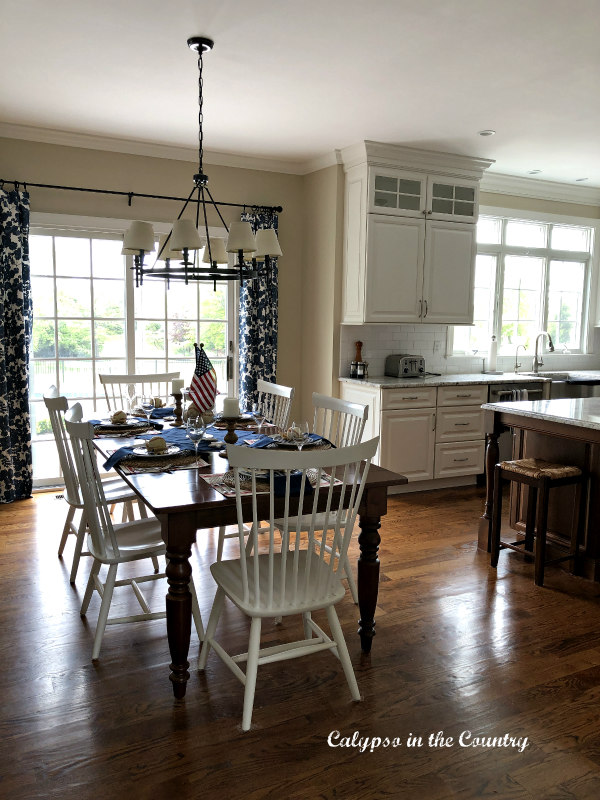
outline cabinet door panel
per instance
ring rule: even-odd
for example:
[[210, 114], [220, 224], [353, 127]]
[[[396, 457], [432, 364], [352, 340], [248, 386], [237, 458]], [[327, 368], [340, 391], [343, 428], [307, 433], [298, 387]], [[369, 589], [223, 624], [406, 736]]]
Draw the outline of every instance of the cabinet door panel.
[[483, 410], [477, 406], [465, 406], [458, 408], [438, 408], [436, 442], [461, 441], [483, 439], [485, 435]]
[[435, 437], [435, 409], [395, 411], [382, 411], [382, 421], [380, 447], [380, 465], [388, 469], [406, 476], [411, 481], [433, 479], [433, 472]]
[[476, 243], [475, 238], [475, 225], [428, 220], [425, 241], [425, 258], [423, 298], [424, 306], [423, 321], [431, 323], [460, 324], [471, 324], [473, 319], [474, 272]]
[[368, 240], [366, 282], [365, 322], [414, 322], [420, 320], [423, 275], [424, 241], [425, 224], [423, 220], [370, 214], [368, 220], [367, 236]]
[[423, 173], [402, 171], [396, 169], [374, 168], [369, 171], [369, 211], [373, 213], [391, 215], [423, 217], [426, 206], [427, 178]]

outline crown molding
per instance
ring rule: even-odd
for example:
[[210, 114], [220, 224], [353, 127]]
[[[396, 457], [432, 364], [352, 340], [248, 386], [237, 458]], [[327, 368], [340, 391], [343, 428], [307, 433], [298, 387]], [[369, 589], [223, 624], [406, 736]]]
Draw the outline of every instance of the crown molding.
[[[175, 160], [195, 163], [197, 159], [197, 149], [125, 139], [64, 131], [0, 122], [0, 137], [80, 148]], [[204, 161], [208, 164], [253, 170], [302, 175], [313, 170], [308, 162], [273, 159], [204, 150]], [[324, 166], [317, 166], [318, 170]]]
[[486, 172], [481, 180], [480, 189], [483, 192], [558, 201], [593, 206], [600, 205], [600, 187], [591, 187], [509, 175], [491, 172]]

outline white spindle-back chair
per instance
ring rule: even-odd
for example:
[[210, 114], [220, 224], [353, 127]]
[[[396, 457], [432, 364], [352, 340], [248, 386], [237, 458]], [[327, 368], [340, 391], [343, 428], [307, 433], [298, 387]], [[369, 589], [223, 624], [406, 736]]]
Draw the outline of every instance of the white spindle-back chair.
[[180, 377], [179, 371], [163, 373], [135, 374], [130, 375], [124, 374], [115, 375], [107, 374], [98, 374], [98, 378], [103, 387], [109, 411], [120, 410], [127, 410], [129, 403], [128, 387], [132, 384], [135, 388], [135, 393], [138, 398], [144, 395], [161, 398], [167, 405], [173, 404], [170, 397], [171, 387], [171, 381]]
[[[43, 399], [49, 414], [50, 421], [58, 452], [59, 461], [65, 484], [64, 496], [68, 506], [67, 514], [58, 550], [58, 557], [62, 556], [69, 534], [75, 535], [76, 541], [69, 582], [75, 582], [81, 555], [89, 555], [88, 551], [83, 551], [87, 521], [84, 505], [70, 444], [64, 425], [64, 415], [68, 408], [67, 397], [59, 395], [56, 387], [52, 385], [44, 394]], [[123, 503], [123, 519], [134, 519], [132, 501], [138, 502], [140, 517], [148, 517], [146, 507], [137, 497], [130, 487], [120, 478], [112, 478], [104, 481], [104, 492], [109, 504]], [[79, 525], [75, 524], [74, 519], [77, 511], [81, 511]], [[155, 567], [158, 571], [158, 561], [155, 559]]]
[[[313, 392], [312, 396], [314, 412], [313, 432], [325, 437], [337, 447], [352, 446], [358, 444], [361, 440], [368, 415], [368, 406], [357, 404]], [[354, 603], [358, 605], [358, 594], [357, 587], [347, 553], [342, 558], [342, 565], [344, 574], [348, 582], [348, 587]], [[303, 518], [299, 523], [302, 530], [306, 530], [309, 520]], [[332, 553], [332, 547], [324, 542], [325, 552]], [[325, 518], [321, 515], [316, 523], [326, 524]], [[330, 529], [334, 527], [335, 520], [329, 519]]]
[[[138, 584], [167, 577], [162, 572], [116, 581], [119, 564], [165, 555], [166, 550], [159, 521], [154, 518], [149, 518], [118, 524], [112, 522], [102, 482], [99, 475], [95, 449], [93, 445], [94, 429], [91, 423], [82, 421], [81, 405], [77, 402], [65, 415], [66, 428], [70, 436], [75, 464], [83, 497], [89, 530], [88, 547], [94, 561], [81, 607], [81, 616], [86, 616], [94, 590], [98, 591], [101, 600], [92, 653], [92, 660], [98, 659], [106, 625], [162, 618], [166, 617], [166, 611], [152, 613]], [[130, 585], [143, 613], [108, 619], [114, 587]], [[199, 638], [203, 640], [203, 628], [193, 581], [190, 577], [193, 617]], [[99, 574], [102, 565], [108, 565], [106, 580], [102, 581]]]
[[[344, 595], [341, 566], [351, 537], [370, 462], [376, 451], [378, 442], [378, 438], [353, 447], [296, 453], [227, 446], [227, 455], [235, 476], [240, 558], [218, 561], [210, 567], [218, 586], [198, 664], [199, 670], [204, 670], [211, 646], [245, 686], [242, 730], [250, 729], [258, 665], [301, 656], [327, 649], [332, 650], [340, 660], [353, 700], [360, 700], [360, 695], [344, 638], [334, 606]], [[232, 657], [214, 638], [218, 622], [226, 596], [251, 619], [248, 653]], [[260, 650], [261, 620], [265, 617], [287, 616], [299, 613], [303, 618], [304, 639]], [[243, 498], [240, 482], [240, 470], [251, 475], [252, 493], [251, 499], [252, 519], [250, 534], [245, 528], [242, 507], [249, 498]], [[333, 541], [339, 559], [328, 556], [323, 541], [330, 519], [335, 519]], [[325, 609], [331, 631], [331, 637], [316, 624], [311, 615], [317, 609]], [[269, 491], [268, 508], [260, 506], [261, 480], [257, 480], [257, 471], [266, 471], [266, 480]], [[298, 520], [311, 519], [305, 536], [295, 524]], [[262, 520], [268, 521], [269, 535], [258, 538]], [[295, 508], [296, 493], [300, 516], [290, 516], [290, 508]], [[318, 488], [309, 493], [311, 473]], [[321, 488], [321, 479], [328, 473], [333, 477]], [[325, 518], [325, 526], [316, 523], [322, 513]], [[281, 489], [281, 498], [275, 497], [276, 483]], [[247, 661], [245, 674], [237, 665]], [[319, 501], [325, 504], [325, 510], [317, 511]], [[281, 539], [275, 535], [276, 527], [281, 533]], [[336, 478], [342, 484], [333, 485]]]
[[[266, 421], [282, 429], [287, 428], [289, 420], [291, 406], [295, 392], [295, 388], [271, 383], [258, 378], [257, 382], [258, 398], [257, 403], [259, 408], [265, 416]], [[225, 539], [237, 537], [237, 533], [226, 533], [226, 526], [220, 526], [218, 535], [217, 560], [221, 559]]]
[[288, 424], [291, 406], [295, 392], [294, 388], [269, 382], [258, 378], [257, 383], [258, 398], [257, 403], [260, 409], [265, 416], [265, 420], [280, 428], [286, 428]]

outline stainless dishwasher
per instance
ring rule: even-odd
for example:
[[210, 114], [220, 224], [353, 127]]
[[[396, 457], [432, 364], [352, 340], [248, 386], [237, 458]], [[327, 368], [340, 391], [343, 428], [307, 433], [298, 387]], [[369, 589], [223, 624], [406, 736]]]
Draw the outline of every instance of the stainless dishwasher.
[[[492, 403], [507, 402], [511, 402], [520, 399], [519, 395], [524, 389], [527, 393], [527, 400], [530, 401], [544, 399], [544, 382], [529, 382], [523, 381], [514, 383], [495, 383], [489, 385], [488, 394], [488, 402]], [[512, 457], [512, 431], [507, 431], [499, 437], [499, 460], [510, 460]]]

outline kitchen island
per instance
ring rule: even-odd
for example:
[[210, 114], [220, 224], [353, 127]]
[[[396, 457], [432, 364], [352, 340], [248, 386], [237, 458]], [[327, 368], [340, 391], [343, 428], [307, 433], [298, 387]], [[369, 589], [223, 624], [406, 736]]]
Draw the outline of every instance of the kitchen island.
[[[583, 519], [580, 543], [582, 573], [587, 577], [600, 581], [600, 450], [600, 397], [495, 403], [483, 404], [487, 437], [486, 462], [487, 485], [485, 511], [480, 521], [478, 545], [480, 549], [490, 552], [490, 538], [493, 495], [493, 469], [499, 458], [498, 437], [507, 429], [513, 429], [513, 458], [539, 457], [549, 461], [580, 466], [589, 476], [587, 513]], [[549, 511], [548, 542], [549, 548], [553, 539], [562, 541], [567, 537], [573, 498], [570, 486], [551, 492]], [[510, 525], [518, 531], [523, 531], [526, 515], [526, 496], [514, 488], [511, 494]]]

